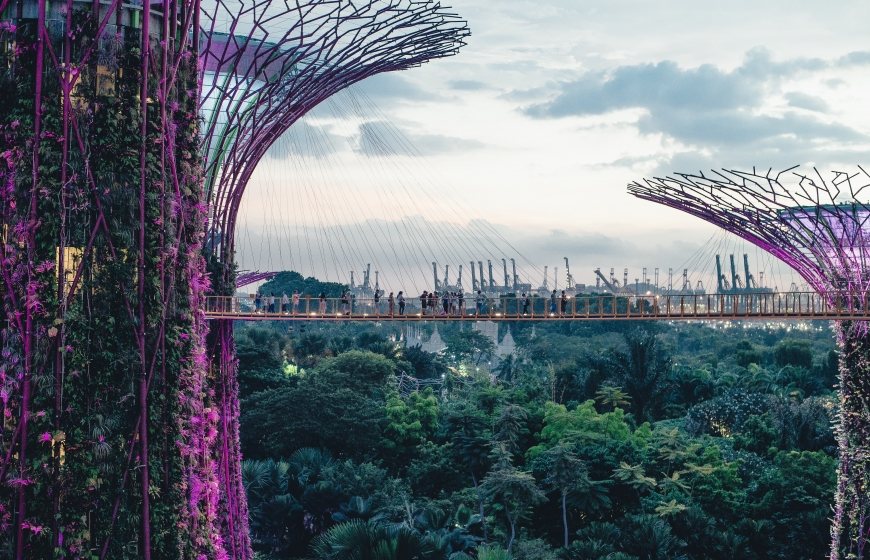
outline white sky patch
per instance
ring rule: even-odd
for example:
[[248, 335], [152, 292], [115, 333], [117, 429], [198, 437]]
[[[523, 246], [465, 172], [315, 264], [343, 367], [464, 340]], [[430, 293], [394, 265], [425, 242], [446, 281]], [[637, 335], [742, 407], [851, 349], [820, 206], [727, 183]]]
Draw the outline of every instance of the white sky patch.
[[[722, 166], [747, 168], [815, 164], [824, 168], [865, 164], [870, 145], [869, 64], [836, 65], [851, 52], [868, 51], [865, 26], [870, 19], [870, 2], [847, 0], [829, 6], [813, 0], [715, 3], [680, 0], [653, 3], [642, 0], [556, 0], [543, 4], [529, 0], [455, 0], [452, 7], [469, 21], [473, 36], [457, 56], [393, 75], [366, 93], [377, 107], [377, 113], [337, 115], [321, 108], [304, 122], [329, 134], [331, 153], [318, 158], [296, 154], [264, 160], [253, 179], [242, 205], [241, 235], [262, 245], [239, 243], [239, 261], [261, 268], [293, 265], [263, 246], [288, 244], [285, 252], [305, 253], [311, 244], [328, 244], [326, 230], [317, 241], [289, 234], [307, 228], [355, 222], [418, 215], [455, 223], [457, 228], [477, 218], [501, 225], [506, 239], [540, 268], [567, 255], [581, 267], [680, 267], [680, 263], [657, 262], [688, 252], [684, 245], [670, 257], [667, 249], [681, 242], [700, 247], [716, 230], [689, 216], [628, 196], [625, 185], [646, 175]], [[531, 118], [523, 109], [558, 97], [562, 85], [598, 73], [608, 77], [621, 68], [670, 62], [687, 75], [706, 64], [727, 76], [748, 71], [747, 60], [761, 51], [775, 64], [794, 63], [782, 76], [747, 76], [757, 95], [725, 116], [701, 109], [673, 115], [662, 110], [668, 101], [551, 118]], [[419, 154], [369, 157], [355, 152], [363, 123], [386, 120], [412, 145], [417, 138]], [[607, 244], [610, 254], [592, 254], [589, 244], [577, 243], [575, 254], [558, 255], [573, 245], [546, 250], [560, 236], [595, 240], [599, 234], [628, 243]], [[708, 122], [734, 125], [737, 116], [753, 129], [729, 131], [739, 140], [728, 141], [714, 128], [699, 136], [690, 127]], [[350, 265], [327, 255], [341, 250], [318, 247], [332, 262], [334, 280]], [[406, 253], [419, 252], [419, 267], [428, 278], [429, 251], [408, 245]], [[397, 242], [385, 226], [373, 241], [382, 246]], [[666, 91], [665, 84], [641, 83], [636, 87]], [[813, 60], [824, 62], [825, 68], [806, 69]], [[366, 259], [363, 248], [348, 261]], [[552, 238], [538, 234], [551, 231], [564, 232]], [[334, 104], [349, 103], [339, 95]], [[272, 252], [270, 263], [261, 255]]]

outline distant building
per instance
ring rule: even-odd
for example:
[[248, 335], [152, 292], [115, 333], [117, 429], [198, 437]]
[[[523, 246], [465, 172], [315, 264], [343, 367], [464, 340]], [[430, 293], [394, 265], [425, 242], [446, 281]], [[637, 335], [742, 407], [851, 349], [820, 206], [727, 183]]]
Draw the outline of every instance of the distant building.
[[[493, 362], [497, 363], [505, 357], [516, 353], [516, 344], [509, 330], [499, 342], [498, 335], [498, 324], [491, 321], [478, 321], [473, 323], [473, 329], [492, 340], [495, 347]], [[436, 325], [431, 335], [427, 337], [423, 330], [416, 326], [409, 326], [405, 332], [404, 338], [405, 346], [410, 347], [418, 345], [425, 351], [432, 353], [440, 353], [446, 350], [446, 344], [440, 334]]]

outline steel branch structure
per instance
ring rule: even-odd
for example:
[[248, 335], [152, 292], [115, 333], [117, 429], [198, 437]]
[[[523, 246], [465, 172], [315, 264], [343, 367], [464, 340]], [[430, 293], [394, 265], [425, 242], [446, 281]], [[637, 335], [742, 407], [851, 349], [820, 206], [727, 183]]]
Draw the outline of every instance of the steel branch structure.
[[398, 0], [365, 0], [357, 3], [344, 0], [255, 0], [241, 3], [219, 2], [203, 10], [201, 60], [201, 110], [206, 119], [202, 134], [206, 166], [206, 192], [210, 202], [209, 241], [222, 262], [229, 263], [232, 259], [236, 215], [247, 184], [256, 166], [272, 144], [308, 111], [343, 88], [378, 73], [412, 68], [426, 61], [455, 54], [469, 33], [466, 23], [434, 1]]
[[[201, 15], [199, 94], [200, 110], [205, 123], [201, 131], [201, 151], [204, 156], [204, 192], [210, 208], [206, 242], [211, 268], [213, 293], [230, 296], [238, 286], [266, 276], [234, 277], [234, 238], [237, 212], [247, 185], [257, 165], [272, 144], [307, 112], [343, 88], [378, 73], [406, 69], [456, 52], [468, 34], [466, 23], [430, 0], [258, 0], [238, 2], [211, 0], [203, 4]], [[218, 492], [222, 496], [217, 519], [225, 541], [231, 544], [236, 558], [250, 556], [245, 492], [241, 481], [241, 457], [238, 436], [239, 402], [232, 320], [219, 320], [211, 323], [207, 349], [216, 399], [220, 404], [221, 417], [216, 449]]]
[[[776, 256], [795, 270], [831, 305], [863, 312], [870, 286], [870, 174], [859, 166], [855, 172], [836, 171], [825, 175], [816, 170], [804, 173], [797, 167], [778, 172], [757, 173], [726, 170], [650, 179], [630, 184], [628, 189], [633, 195], [689, 213], [737, 235]], [[831, 558], [862, 557], [870, 528], [870, 384], [870, 333], [865, 320], [838, 321], [838, 337], [841, 351], [839, 388], [840, 398], [839, 420], [836, 427], [839, 447], [839, 467], [832, 533]]]
[[267, 272], [255, 271], [249, 271], [245, 272], [240, 272], [236, 277], [236, 287], [240, 288], [259, 282], [266, 280], [270, 280], [276, 276], [279, 272], [273, 272], [265, 271]]

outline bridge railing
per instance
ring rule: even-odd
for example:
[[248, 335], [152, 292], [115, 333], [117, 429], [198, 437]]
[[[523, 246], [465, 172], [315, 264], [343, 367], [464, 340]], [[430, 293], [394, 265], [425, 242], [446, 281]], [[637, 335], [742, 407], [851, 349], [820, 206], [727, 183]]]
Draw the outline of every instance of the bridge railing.
[[531, 320], [554, 319], [683, 319], [687, 318], [716, 319], [765, 317], [782, 318], [820, 317], [827, 318], [857, 318], [870, 319], [866, 295], [828, 298], [812, 292], [661, 295], [582, 294], [565, 298], [534, 297], [528, 298], [510, 296], [488, 297], [481, 300], [466, 298], [422, 302], [420, 298], [406, 298], [403, 306], [397, 301], [355, 298], [347, 299], [302, 296], [296, 304], [291, 300], [284, 304], [278, 296], [270, 303], [269, 298], [209, 296], [206, 300], [206, 315], [213, 318], [266, 319], [348, 319], [359, 320], [383, 318], [412, 320], [427, 319], [494, 319]]

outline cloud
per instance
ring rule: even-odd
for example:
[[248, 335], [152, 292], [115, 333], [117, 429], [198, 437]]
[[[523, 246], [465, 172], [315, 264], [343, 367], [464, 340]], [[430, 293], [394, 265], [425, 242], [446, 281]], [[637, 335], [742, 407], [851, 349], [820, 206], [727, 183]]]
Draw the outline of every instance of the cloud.
[[477, 91], [487, 89], [489, 89], [491, 86], [482, 81], [474, 80], [451, 80], [446, 84], [452, 89], [464, 91]]
[[576, 115], [593, 115], [626, 108], [671, 109], [699, 110], [706, 109], [731, 109], [756, 103], [760, 94], [760, 86], [754, 82], [737, 79], [711, 65], [704, 65], [694, 69], [684, 70], [671, 61], [665, 61], [660, 63], [618, 67], [613, 72], [590, 72], [575, 81], [562, 84], [558, 96], [547, 102], [533, 105], [525, 110], [526, 114], [538, 118], [555, 118]]
[[870, 51], [854, 51], [840, 58], [838, 62], [840, 66], [857, 65], [863, 65], [870, 64]]
[[321, 159], [343, 150], [346, 146], [346, 138], [332, 133], [324, 127], [314, 126], [302, 120], [297, 122], [270, 147], [266, 154], [268, 158], [281, 159], [293, 156], [300, 156]]
[[378, 74], [352, 85], [348, 89], [349, 95], [362, 94], [376, 103], [387, 101], [392, 102], [409, 102], [428, 101], [440, 98], [430, 90], [421, 88], [410, 80], [405, 78], [396, 72]]
[[484, 145], [476, 141], [443, 135], [419, 134], [400, 129], [386, 121], [369, 121], [360, 125], [354, 148], [356, 152], [370, 157], [401, 155], [409, 156], [424, 155], [434, 155], [443, 153], [472, 150], [480, 148]]
[[685, 157], [702, 162], [709, 160], [728, 161], [740, 166], [788, 164], [818, 162], [855, 161], [870, 142], [870, 137], [846, 124], [837, 122], [827, 115], [828, 106], [824, 99], [802, 92], [787, 92], [783, 95], [791, 108], [774, 113], [770, 112], [768, 100], [778, 92], [779, 83], [802, 73], [816, 73], [827, 69], [870, 64], [870, 52], [854, 52], [836, 59], [798, 58], [775, 62], [767, 50], [755, 49], [748, 52], [741, 65], [728, 72], [710, 64], [685, 69], [670, 61], [617, 67], [609, 71], [587, 72], [575, 80], [559, 84], [555, 93], [549, 100], [526, 106], [525, 115], [538, 119], [601, 115], [627, 109], [642, 109], [635, 125], [640, 133], [646, 135], [662, 135], [684, 147], [675, 155], [656, 154], [660, 164], [671, 164]]
[[808, 144], [822, 140], [846, 142], [860, 141], [867, 138], [863, 134], [847, 126], [834, 123], [829, 123], [794, 112], [787, 112], [781, 118], [760, 114], [755, 114], [740, 110], [719, 110], [692, 112], [676, 109], [660, 109], [641, 117], [638, 122], [638, 128], [642, 133], [653, 134], [661, 132], [687, 143], [726, 147], [755, 142], [776, 141], [791, 137], [798, 137]]
[[815, 112], [824, 113], [829, 109], [828, 104], [822, 98], [799, 92], [787, 92], [785, 97], [790, 106]]

